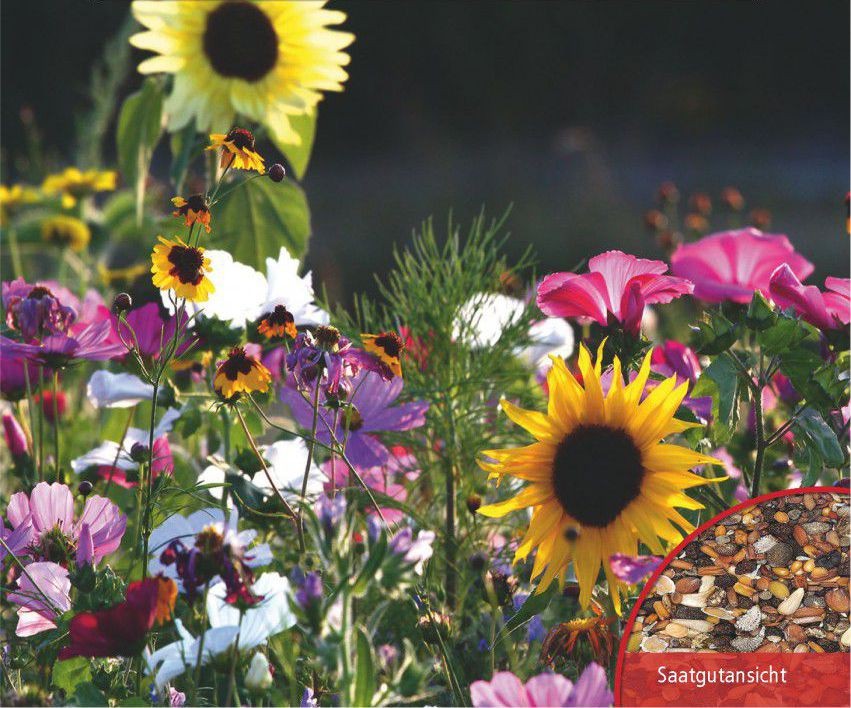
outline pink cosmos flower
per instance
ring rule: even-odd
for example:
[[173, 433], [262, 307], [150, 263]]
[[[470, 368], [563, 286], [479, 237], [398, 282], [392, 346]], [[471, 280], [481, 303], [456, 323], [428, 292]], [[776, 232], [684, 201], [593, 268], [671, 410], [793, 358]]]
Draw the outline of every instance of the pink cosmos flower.
[[497, 672], [489, 682], [477, 681], [470, 685], [470, 691], [473, 704], [476, 708], [504, 706], [513, 706], [518, 708], [576, 706], [610, 706], [613, 701], [613, 695], [608, 685], [605, 671], [599, 664], [592, 662], [584, 670], [575, 684], [560, 674], [550, 673], [541, 674], [532, 678], [524, 685], [517, 676], [510, 672]]
[[36, 560], [48, 560], [68, 563], [81, 560], [78, 556], [82, 552], [82, 560], [97, 563], [104, 557], [118, 548], [126, 528], [127, 519], [113, 502], [96, 494], [87, 499], [81, 516], [75, 521], [73, 495], [68, 485], [42, 482], [36, 485], [29, 496], [22, 491], [11, 495], [7, 509], [7, 517], [14, 531], [22, 533], [21, 527], [31, 527], [32, 535], [25, 553]]
[[537, 304], [544, 313], [553, 317], [578, 318], [585, 321], [593, 321], [605, 326], [616, 320], [632, 335], [639, 333], [643, 313], [646, 305], [657, 303], [667, 303], [685, 294], [690, 294], [695, 288], [689, 280], [664, 274], [669, 270], [665, 262], [638, 258], [620, 251], [609, 251], [589, 259], [589, 273], [581, 274], [562, 272], [546, 276], [539, 285], [537, 293]]
[[17, 580], [18, 591], [8, 594], [9, 601], [20, 606], [18, 610], [18, 623], [15, 635], [22, 637], [28, 637], [57, 627], [56, 618], [61, 614], [69, 610], [71, 606], [70, 595], [71, 584], [67, 569], [53, 562], [35, 562], [26, 565], [26, 572], [21, 574]]
[[[177, 319], [174, 315], [164, 320], [161, 315], [159, 305], [155, 303], [148, 303], [140, 307], [130, 310], [125, 316], [126, 324], [119, 322], [118, 317], [112, 316], [113, 326], [128, 344], [134, 344], [134, 337], [141, 355], [155, 359], [160, 356], [162, 347], [174, 338]], [[177, 357], [183, 353], [194, 340], [190, 337], [180, 344], [176, 353]], [[184, 313], [181, 319], [181, 327], [185, 326], [188, 316]]]
[[721, 302], [727, 300], [744, 304], [749, 303], [755, 290], [768, 295], [770, 275], [782, 264], [786, 264], [798, 278], [806, 278], [814, 269], [814, 265], [796, 252], [786, 236], [777, 234], [766, 234], [753, 228], [711, 234], [696, 242], [679, 245], [671, 257], [672, 272], [694, 282], [694, 296], [708, 302]]
[[851, 279], [829, 277], [824, 281], [828, 292], [823, 292], [813, 285], [803, 285], [792, 269], [786, 263], [778, 267], [771, 275], [769, 283], [769, 294], [776, 304], [785, 309], [791, 307], [806, 321], [818, 328], [824, 330], [839, 329], [851, 322]]

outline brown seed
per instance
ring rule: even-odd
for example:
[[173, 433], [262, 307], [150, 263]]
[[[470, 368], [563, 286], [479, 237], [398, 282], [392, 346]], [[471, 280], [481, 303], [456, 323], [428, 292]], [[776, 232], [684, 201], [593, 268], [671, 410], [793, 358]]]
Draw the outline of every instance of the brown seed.
[[816, 503], [815, 499], [812, 494], [805, 494], [803, 497], [803, 503], [805, 507], [809, 510], [815, 509]]
[[699, 577], [683, 577], [677, 581], [675, 587], [676, 591], [682, 594], [687, 594], [696, 592], [700, 587], [701, 583]]
[[754, 596], [756, 593], [755, 589], [742, 584], [741, 582], [737, 582], [733, 587], [733, 588], [737, 594], [750, 598]]
[[661, 601], [656, 601], [653, 605], [654, 610], [658, 616], [662, 619], [666, 619], [670, 617], [668, 610]]
[[851, 599], [845, 590], [837, 588], [829, 591], [824, 596], [827, 606], [834, 611], [847, 614], [847, 613], [851, 612]]
[[793, 538], [800, 546], [804, 546], [808, 540], [808, 536], [806, 532], [800, 524], [797, 524], [793, 529]]
[[768, 590], [770, 586], [770, 582], [768, 578], [764, 577], [759, 577], [755, 584], [757, 589], [761, 591]]
[[774, 514], [774, 520], [780, 523], [785, 523], [789, 521], [789, 516], [785, 512], [779, 511]]

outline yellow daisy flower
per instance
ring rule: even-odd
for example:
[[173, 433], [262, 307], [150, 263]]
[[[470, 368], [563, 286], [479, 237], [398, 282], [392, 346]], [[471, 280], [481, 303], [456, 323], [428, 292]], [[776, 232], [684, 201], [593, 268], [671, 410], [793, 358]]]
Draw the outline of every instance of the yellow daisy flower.
[[231, 399], [243, 392], [266, 392], [272, 379], [271, 374], [264, 365], [246, 353], [244, 347], [234, 347], [229, 353], [227, 358], [218, 365], [214, 376], [213, 385], [218, 395], [227, 400]]
[[200, 223], [205, 229], [207, 233], [211, 232], [210, 222], [211, 216], [205, 195], [199, 194], [195, 194], [186, 199], [180, 196], [172, 198], [172, 203], [176, 208], [172, 215], [176, 217], [183, 217], [185, 226], [190, 227], [196, 223]]
[[63, 208], [73, 208], [79, 199], [98, 192], [116, 190], [116, 180], [117, 176], [115, 171], [100, 171], [94, 170], [82, 171], [75, 167], [68, 167], [62, 173], [48, 176], [43, 183], [42, 187], [43, 191], [49, 194], [61, 193]]
[[9, 216], [14, 213], [23, 206], [39, 201], [39, 193], [33, 188], [21, 185], [14, 185], [10, 187], [0, 184], [0, 226], [4, 226]]
[[571, 561], [580, 587], [580, 605], [587, 609], [602, 564], [615, 608], [620, 613], [620, 592], [627, 586], [613, 575], [608, 560], [615, 552], [636, 555], [639, 539], [655, 553], [664, 554], [663, 541], [673, 545], [694, 528], [674, 507], [699, 510], [703, 506], [682, 492], [686, 489], [723, 479], [708, 479], [689, 472], [696, 465], [721, 463], [717, 460], [681, 446], [661, 443], [662, 438], [696, 426], [673, 417], [687, 392], [687, 381], [678, 386], [675, 375], [661, 382], [641, 400], [650, 371], [650, 353], [646, 356], [635, 380], [624, 386], [619, 358], [615, 358], [609, 392], [604, 396], [601, 380], [601, 346], [594, 366], [588, 349], [581, 345], [578, 363], [584, 385], [579, 384], [560, 357], [552, 357], [553, 366], [548, 375], [549, 399], [547, 413], [524, 410], [503, 399], [501, 406], [510, 419], [531, 433], [538, 442], [519, 448], [484, 451], [480, 466], [498, 480], [505, 474], [530, 483], [511, 499], [481, 507], [478, 513], [497, 518], [515, 510], [533, 507], [530, 525], [514, 557], [520, 562], [536, 549], [532, 579], [542, 576], [536, 591], [545, 590], [556, 578], [563, 585], [565, 572]]
[[268, 339], [275, 337], [282, 337], [286, 336], [293, 339], [297, 336], [297, 330], [294, 321], [294, 316], [282, 305], [277, 305], [272, 311], [264, 314], [261, 319], [258, 325], [258, 332]]
[[395, 376], [402, 377], [400, 357], [405, 348], [403, 340], [394, 332], [383, 332], [379, 334], [362, 334], [361, 338], [364, 350], [378, 358]]
[[254, 150], [255, 142], [254, 136], [250, 131], [240, 128], [233, 128], [226, 134], [210, 134], [211, 145], [206, 150], [212, 150], [222, 147], [222, 152], [220, 164], [223, 169], [233, 165], [236, 169], [249, 170], [254, 170], [261, 174], [265, 172], [264, 159]]
[[165, 105], [172, 130], [181, 129], [194, 118], [198, 131], [209, 132], [214, 126], [231, 125], [237, 113], [265, 125], [276, 143], [298, 145], [302, 140], [291, 124], [290, 117], [312, 112], [326, 91], [341, 91], [348, 76], [343, 67], [349, 63], [349, 56], [343, 51], [355, 38], [350, 34], [328, 28], [345, 21], [345, 13], [324, 9], [324, 2], [222, 0], [160, 1], [135, 0], [132, 5], [133, 16], [149, 30], [131, 36], [131, 45], [157, 53], [137, 67], [144, 74], [164, 72], [174, 74], [174, 85]]
[[74, 251], [80, 252], [88, 246], [91, 238], [90, 230], [86, 223], [74, 217], [63, 215], [57, 215], [45, 220], [41, 226], [42, 239], [46, 242], [64, 247], [68, 247]]
[[210, 259], [204, 256], [204, 248], [190, 246], [178, 238], [176, 242], [159, 236], [160, 244], [155, 246], [151, 257], [152, 261], [153, 284], [161, 290], [173, 289], [177, 298], [183, 298], [196, 302], [205, 302], [216, 289], [207, 275], [211, 270]]

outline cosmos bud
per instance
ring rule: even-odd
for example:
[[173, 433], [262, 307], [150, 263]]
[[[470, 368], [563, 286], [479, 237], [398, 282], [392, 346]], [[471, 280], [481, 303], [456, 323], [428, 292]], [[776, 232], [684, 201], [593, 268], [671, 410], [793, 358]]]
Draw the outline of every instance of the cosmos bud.
[[78, 492], [81, 496], [85, 497], [89, 495], [93, 489], [93, 485], [90, 481], [84, 480], [78, 486]]
[[123, 312], [125, 312], [132, 307], [132, 298], [128, 293], [122, 292], [115, 296], [112, 306], [112, 311], [116, 316]]
[[149, 447], [141, 443], [138, 442], [133, 444], [130, 451], [130, 456], [133, 461], [141, 464], [147, 461], [149, 454]]

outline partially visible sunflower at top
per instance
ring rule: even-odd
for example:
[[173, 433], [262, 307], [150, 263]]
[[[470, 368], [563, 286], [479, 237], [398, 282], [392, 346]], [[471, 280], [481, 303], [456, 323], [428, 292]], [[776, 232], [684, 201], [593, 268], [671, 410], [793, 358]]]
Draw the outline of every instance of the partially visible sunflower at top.
[[210, 259], [204, 255], [204, 248], [190, 246], [179, 238], [175, 241], [159, 236], [160, 243], [154, 247], [151, 258], [152, 262], [153, 284], [161, 290], [174, 290], [176, 297], [196, 302], [205, 302], [216, 289], [207, 274], [211, 271]]
[[227, 401], [233, 399], [241, 393], [266, 392], [272, 379], [271, 374], [267, 368], [255, 358], [249, 355], [243, 347], [233, 347], [223, 361], [219, 362], [214, 376], [213, 385], [217, 394]]
[[636, 377], [625, 386], [619, 359], [614, 357], [611, 383], [605, 396], [602, 383], [602, 346], [593, 365], [588, 349], [581, 345], [579, 363], [583, 384], [578, 383], [561, 358], [555, 356], [548, 377], [549, 400], [547, 413], [524, 410], [503, 399], [501, 406], [510, 419], [531, 433], [538, 441], [520, 448], [484, 451], [480, 466], [498, 480], [505, 474], [531, 483], [513, 498], [479, 508], [479, 513], [498, 518], [514, 510], [533, 507], [530, 525], [514, 559], [520, 562], [536, 549], [532, 579], [542, 576], [536, 591], [544, 591], [555, 579], [561, 584], [571, 561], [580, 586], [580, 605], [587, 608], [602, 563], [616, 612], [620, 613], [620, 593], [627, 585], [613, 574], [607, 560], [615, 553], [636, 554], [639, 539], [655, 553], [664, 555], [663, 541], [674, 545], [695, 527], [674, 508], [701, 509], [702, 505], [683, 493], [685, 489], [718, 481], [693, 474], [688, 470], [701, 464], [721, 464], [718, 460], [681, 446], [659, 442], [665, 437], [696, 426], [673, 417], [688, 390], [688, 381], [678, 386], [675, 375], [661, 382], [641, 400], [650, 372], [651, 355], [647, 354]]
[[172, 131], [181, 129], [193, 120], [199, 132], [210, 132], [215, 126], [232, 125], [236, 113], [265, 125], [276, 145], [301, 145], [301, 138], [290, 119], [313, 112], [325, 91], [340, 91], [348, 76], [343, 67], [351, 60], [342, 50], [354, 40], [353, 35], [328, 28], [345, 21], [345, 13], [324, 9], [324, 2], [221, 0], [189, 2], [170, 1], [156, 2], [137, 0], [131, 5], [134, 17], [149, 30], [132, 35], [132, 45], [157, 53], [139, 64], [139, 71], [146, 74], [163, 72], [174, 74], [174, 85], [165, 105]]
[[48, 176], [43, 182], [42, 189], [45, 193], [52, 194], [60, 193], [62, 197], [62, 207], [68, 209], [73, 208], [77, 203], [81, 199], [99, 192], [116, 190], [116, 172], [92, 170], [82, 171], [75, 167], [68, 167], [62, 173]]
[[201, 194], [194, 194], [185, 199], [180, 196], [173, 197], [171, 201], [176, 208], [172, 216], [184, 218], [184, 225], [188, 227], [192, 228], [195, 223], [200, 223], [208, 234], [211, 232], [210, 222], [211, 218], [209, 207], [205, 195]]

